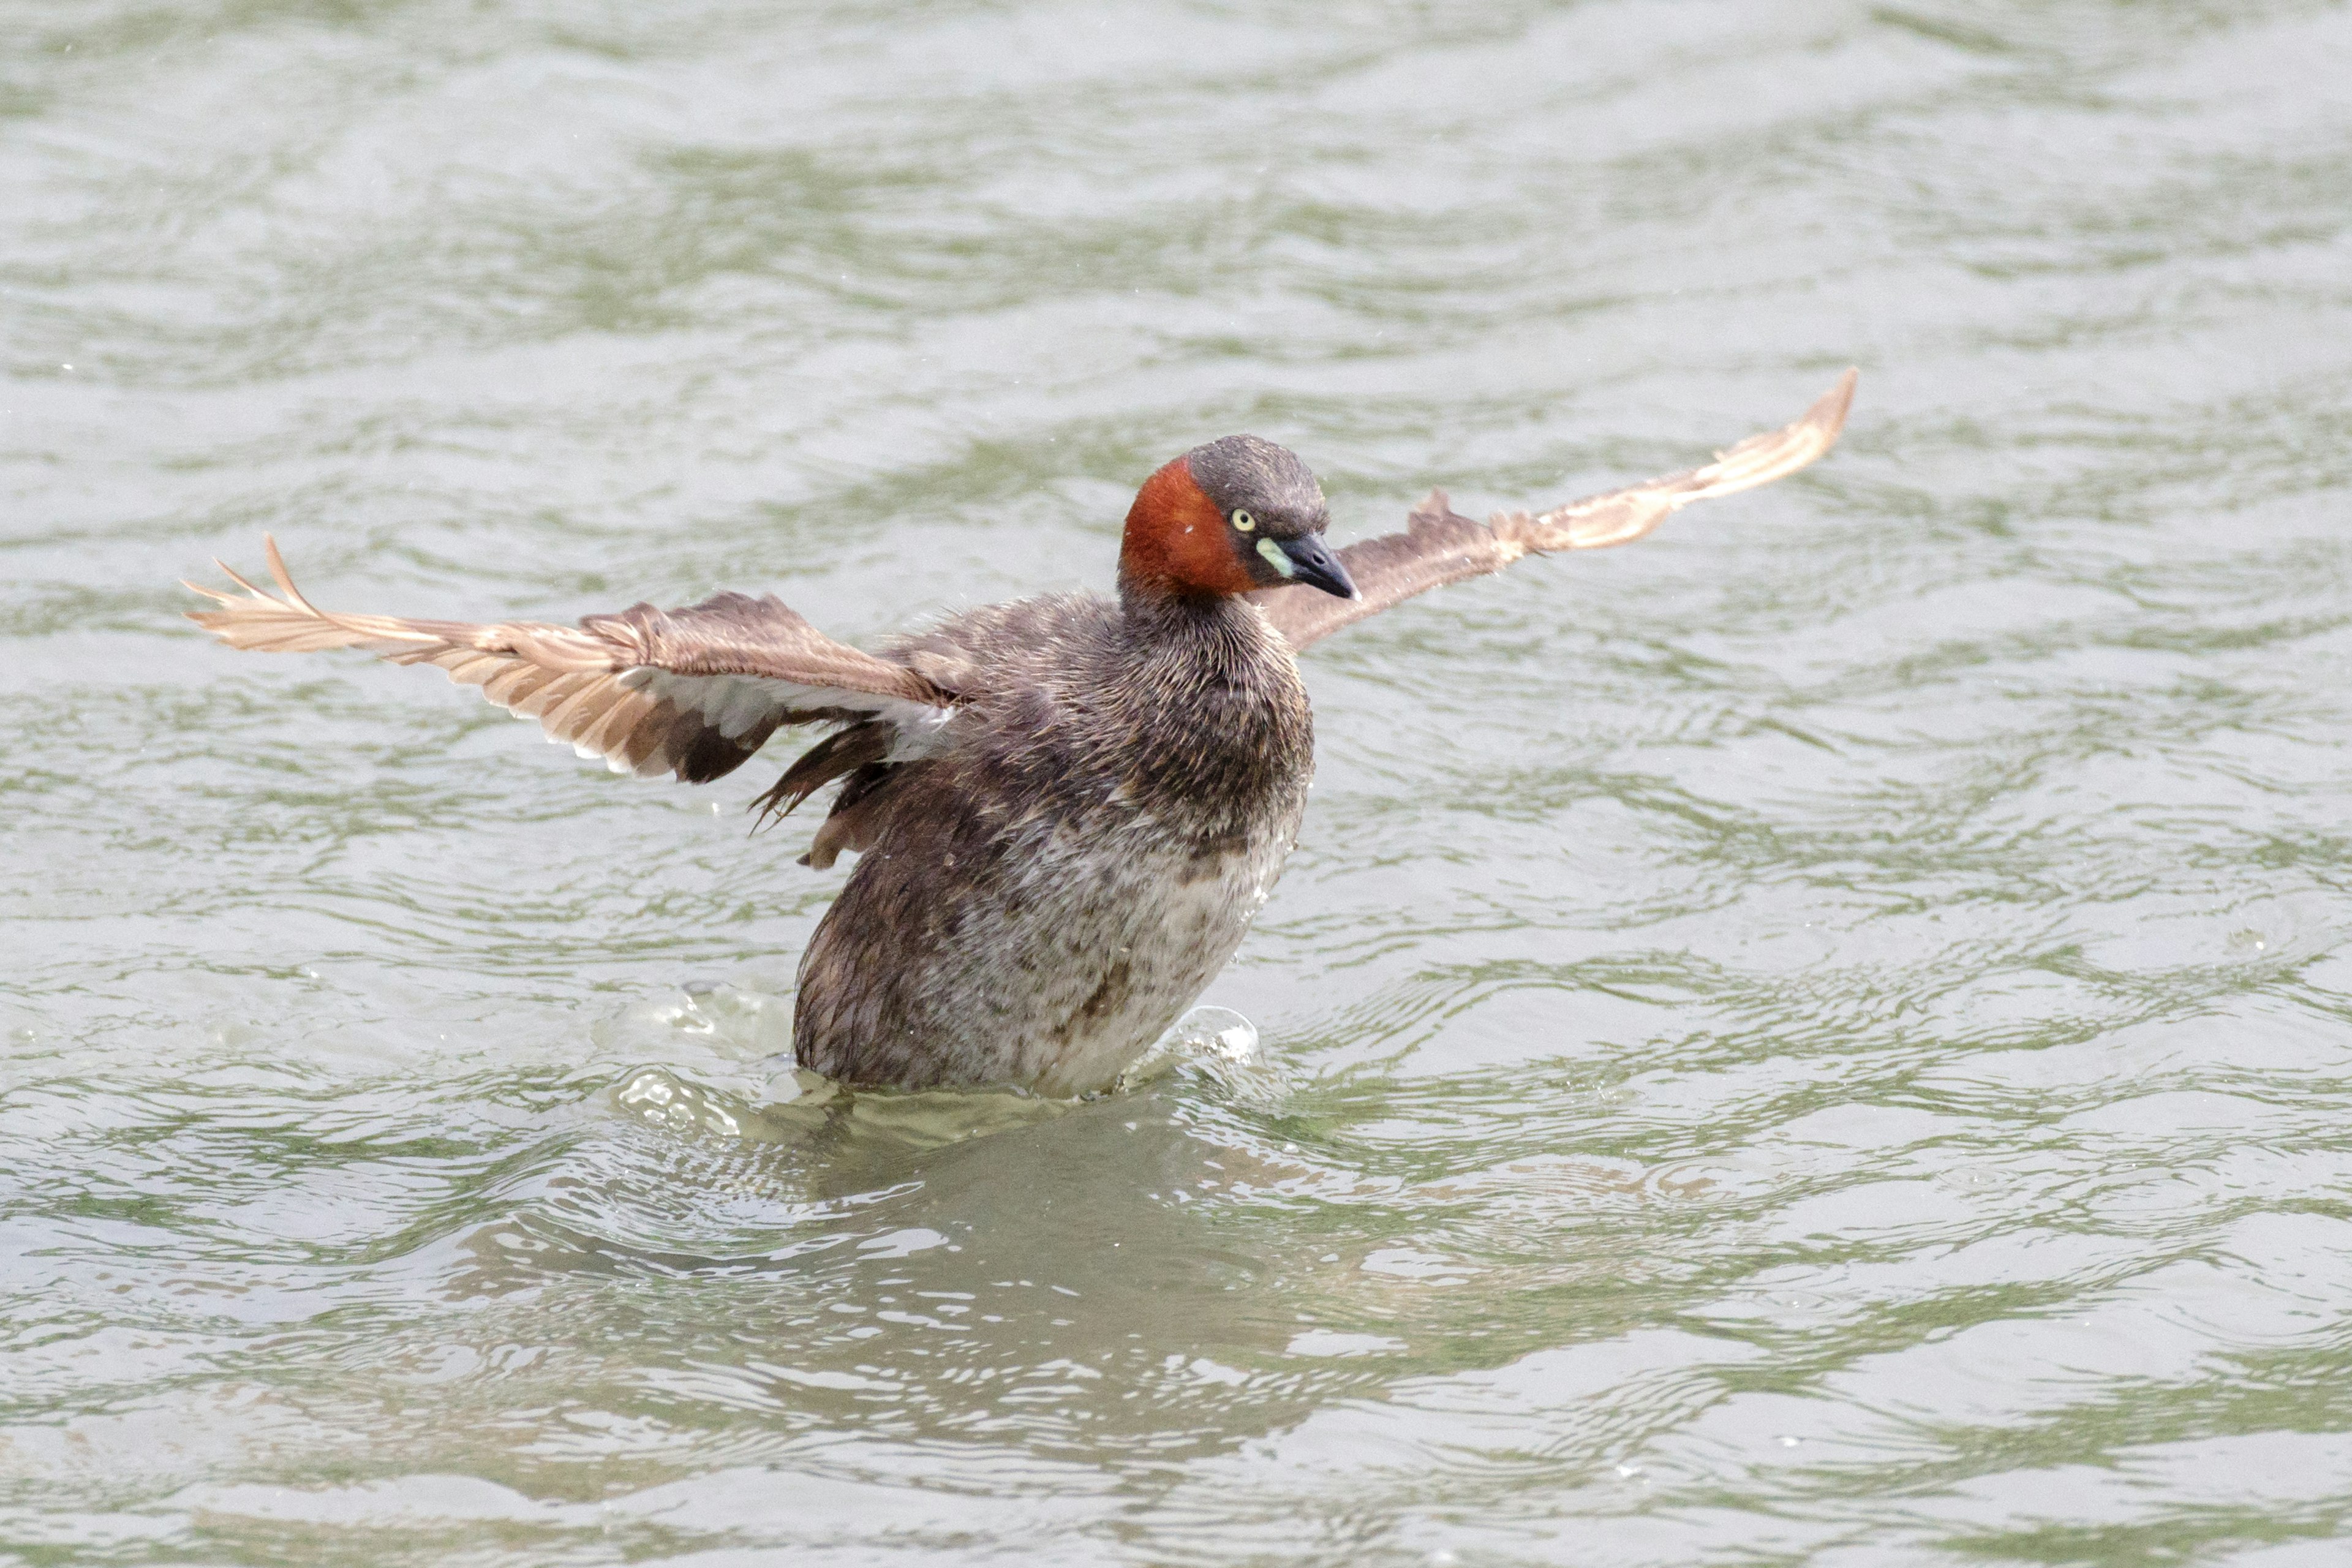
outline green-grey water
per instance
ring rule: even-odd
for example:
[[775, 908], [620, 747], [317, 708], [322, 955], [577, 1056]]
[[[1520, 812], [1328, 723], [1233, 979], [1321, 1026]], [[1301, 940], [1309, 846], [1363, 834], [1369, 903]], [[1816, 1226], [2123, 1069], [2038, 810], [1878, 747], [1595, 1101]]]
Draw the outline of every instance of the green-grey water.
[[[2352, 1552], [2352, 8], [2318, 0], [1053, 5], [13, 0], [0, 15], [0, 1552], [11, 1563], [2310, 1563]], [[788, 1071], [792, 968], [840, 877], [794, 867], [811, 824], [749, 840], [742, 809], [790, 750], [700, 791], [615, 779], [425, 671], [220, 650], [178, 617], [214, 554], [252, 570], [268, 531], [327, 606], [493, 619], [773, 589], [835, 634], [869, 641], [961, 605], [1108, 581], [1126, 498], [1158, 461], [1234, 428], [1289, 443], [1322, 474], [1342, 538], [1392, 528], [1432, 482], [1475, 514], [1673, 469], [1796, 413], [1849, 362], [1864, 373], [1845, 444], [1796, 480], [1690, 510], [1629, 549], [1533, 562], [1349, 630], [1308, 656], [1321, 761], [1303, 845], [1250, 942], [1205, 999], [1256, 1024], [1252, 1060], [1198, 1039], [1128, 1093], [1067, 1107], [996, 1097], [840, 1097]]]

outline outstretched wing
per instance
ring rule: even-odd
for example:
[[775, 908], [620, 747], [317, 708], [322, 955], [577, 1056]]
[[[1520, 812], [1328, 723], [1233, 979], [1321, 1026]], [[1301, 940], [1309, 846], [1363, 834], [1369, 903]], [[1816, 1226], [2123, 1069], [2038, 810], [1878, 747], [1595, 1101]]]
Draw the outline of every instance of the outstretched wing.
[[287, 652], [359, 647], [398, 664], [432, 664], [514, 714], [537, 720], [551, 739], [572, 744], [582, 757], [602, 757], [614, 772], [700, 783], [721, 777], [748, 760], [779, 726], [822, 721], [855, 722], [886, 742], [881, 753], [895, 762], [926, 754], [951, 711], [952, 697], [913, 670], [832, 640], [776, 598], [722, 594], [687, 608], [664, 611], [646, 604], [583, 619], [577, 627], [523, 622], [490, 625], [323, 612], [297, 589], [272, 539], [264, 550], [279, 595], [268, 593], [223, 565], [243, 595], [187, 584], [222, 606], [189, 616], [235, 648]]
[[1797, 472], [1830, 450], [1843, 429], [1859, 374], [1851, 368], [1797, 422], [1740, 441], [1703, 467], [1582, 500], [1540, 514], [1497, 512], [1484, 524], [1452, 512], [1443, 490], [1433, 490], [1409, 517], [1407, 531], [1360, 542], [1337, 552], [1360, 595], [1346, 601], [1309, 587], [1291, 585], [1259, 591], [1250, 596], [1295, 648], [1302, 648], [1343, 626], [1433, 587], [1498, 571], [1527, 554], [1615, 545], [1640, 538], [1685, 504], [1759, 487]]

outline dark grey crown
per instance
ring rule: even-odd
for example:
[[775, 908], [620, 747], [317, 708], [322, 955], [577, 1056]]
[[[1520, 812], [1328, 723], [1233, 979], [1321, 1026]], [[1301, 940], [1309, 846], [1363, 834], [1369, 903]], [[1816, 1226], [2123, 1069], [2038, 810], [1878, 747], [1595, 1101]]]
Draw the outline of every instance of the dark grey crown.
[[1253, 513], [1264, 536], [1289, 538], [1323, 530], [1328, 521], [1326, 500], [1313, 474], [1295, 454], [1281, 447], [1251, 435], [1235, 435], [1194, 448], [1185, 456], [1192, 475], [1203, 492], [1226, 513], [1244, 509]]

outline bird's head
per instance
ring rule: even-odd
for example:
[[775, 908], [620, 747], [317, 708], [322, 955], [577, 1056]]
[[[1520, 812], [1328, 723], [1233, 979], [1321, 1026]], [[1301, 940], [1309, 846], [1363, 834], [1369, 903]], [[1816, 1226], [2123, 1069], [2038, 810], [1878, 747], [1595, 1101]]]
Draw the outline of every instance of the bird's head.
[[1158, 469], [1141, 487], [1127, 518], [1120, 560], [1120, 583], [1124, 594], [1167, 597], [1223, 597], [1294, 582], [1346, 598], [1356, 597], [1354, 584], [1321, 538], [1329, 518], [1320, 486], [1302, 461], [1287, 449], [1253, 436], [1238, 434], [1195, 448]]

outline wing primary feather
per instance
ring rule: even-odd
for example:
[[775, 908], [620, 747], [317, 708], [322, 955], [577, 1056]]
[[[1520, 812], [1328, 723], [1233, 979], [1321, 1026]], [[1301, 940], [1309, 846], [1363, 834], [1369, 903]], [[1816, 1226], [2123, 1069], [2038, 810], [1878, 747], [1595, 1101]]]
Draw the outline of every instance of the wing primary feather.
[[334, 619], [311, 605], [300, 592], [291, 577], [273, 534], [266, 533], [263, 540], [265, 558], [273, 579], [288, 600], [298, 608], [322, 620]]
[[708, 782], [737, 769], [782, 725], [824, 721], [877, 728], [887, 750], [908, 740], [917, 752], [936, 744], [957, 700], [905, 662], [876, 657], [828, 637], [779, 599], [725, 593], [669, 612], [642, 603], [619, 613], [585, 617], [576, 628], [530, 622], [480, 624], [328, 612], [301, 592], [272, 536], [264, 536], [264, 552], [275, 593], [219, 562], [220, 571], [242, 594], [192, 583], [185, 584], [213, 605], [189, 616], [232, 647], [289, 653], [358, 646], [398, 664], [430, 663], [517, 716], [538, 720], [548, 737], [640, 777], [667, 773], [688, 783]]
[[1502, 510], [1482, 523], [1453, 512], [1444, 491], [1433, 489], [1410, 515], [1406, 531], [1349, 544], [1337, 553], [1360, 591], [1358, 600], [1341, 600], [1304, 586], [1276, 587], [1249, 595], [1295, 649], [1306, 647], [1334, 631], [1433, 587], [1500, 570], [1528, 554], [1605, 547], [1638, 540], [1685, 504], [1757, 488], [1800, 471], [1830, 450], [1843, 431], [1858, 380], [1858, 370], [1850, 368], [1797, 421], [1724, 447], [1708, 464], [1588, 498], [1540, 513]]

